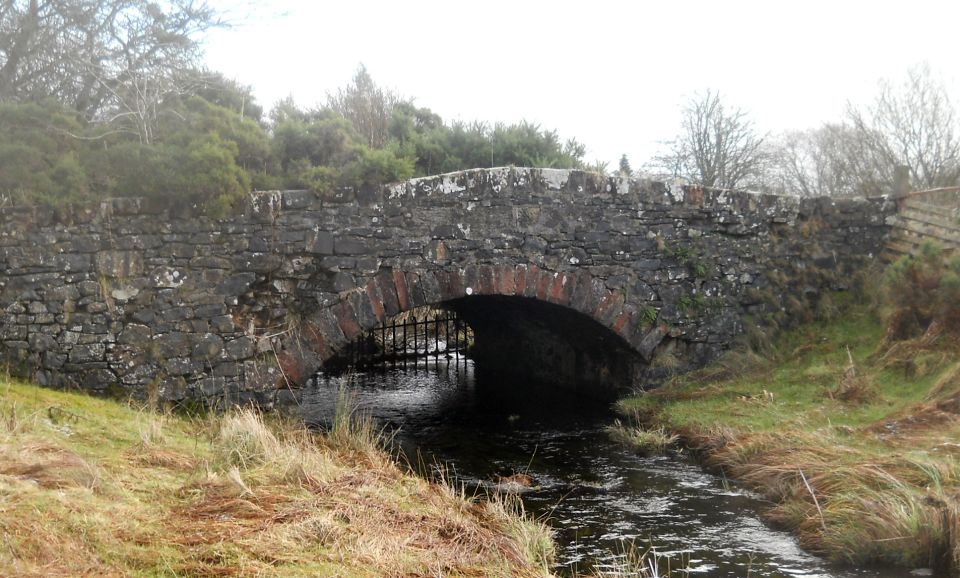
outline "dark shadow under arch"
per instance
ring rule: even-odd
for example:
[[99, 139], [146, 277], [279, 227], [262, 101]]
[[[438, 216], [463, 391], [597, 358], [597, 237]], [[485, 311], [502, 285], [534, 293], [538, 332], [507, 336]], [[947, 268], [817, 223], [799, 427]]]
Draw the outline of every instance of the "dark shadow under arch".
[[488, 377], [500, 375], [511, 381], [529, 379], [588, 394], [594, 397], [615, 397], [630, 387], [646, 364], [622, 337], [590, 317], [571, 308], [528, 297], [493, 295], [464, 297], [444, 303], [444, 307], [452, 309], [473, 328], [476, 343], [470, 355]]

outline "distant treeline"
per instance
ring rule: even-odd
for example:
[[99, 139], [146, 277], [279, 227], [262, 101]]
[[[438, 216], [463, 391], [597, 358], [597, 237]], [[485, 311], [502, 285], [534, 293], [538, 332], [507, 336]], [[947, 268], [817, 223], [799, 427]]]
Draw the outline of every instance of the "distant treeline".
[[362, 66], [350, 84], [330, 96], [324, 106], [302, 110], [290, 98], [277, 104], [266, 116], [247, 88], [213, 73], [196, 73], [187, 90], [172, 92], [154, 105], [149, 130], [137, 130], [121, 116], [114, 120], [87, 117], [84, 113], [52, 97], [0, 103], [0, 202], [64, 204], [111, 196], [149, 196], [200, 205], [219, 214], [225, 212], [251, 189], [304, 188], [323, 193], [342, 187], [360, 187], [467, 168], [507, 165], [576, 168], [583, 165], [584, 146], [574, 141], [561, 142], [556, 133], [523, 121], [517, 125], [446, 122], [438, 115], [377, 86]]

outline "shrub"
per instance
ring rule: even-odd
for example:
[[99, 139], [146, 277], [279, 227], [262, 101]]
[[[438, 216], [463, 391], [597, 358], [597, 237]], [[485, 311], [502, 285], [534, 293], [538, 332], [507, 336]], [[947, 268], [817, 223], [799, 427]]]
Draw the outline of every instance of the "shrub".
[[960, 331], [960, 255], [947, 259], [939, 245], [928, 241], [922, 245], [919, 254], [901, 257], [888, 268], [884, 281], [883, 301], [886, 306], [887, 338], [895, 340], [909, 339], [930, 332], [947, 331], [953, 333]]

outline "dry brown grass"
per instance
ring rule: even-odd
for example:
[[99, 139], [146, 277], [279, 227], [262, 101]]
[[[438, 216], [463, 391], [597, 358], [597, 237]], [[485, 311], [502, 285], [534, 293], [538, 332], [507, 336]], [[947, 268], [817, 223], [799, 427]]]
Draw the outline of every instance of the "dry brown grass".
[[11, 477], [49, 489], [61, 489], [75, 487], [93, 490], [99, 485], [100, 475], [97, 468], [76, 454], [57, 445], [40, 442], [33, 442], [24, 444], [8, 444], [0, 447], [0, 474]]
[[780, 434], [746, 435], [709, 452], [707, 462], [760, 492], [775, 504], [766, 514], [772, 522], [796, 531], [804, 548], [835, 559], [858, 563], [883, 561], [906, 566], [944, 566], [957, 547], [956, 535], [952, 528], [956, 524], [957, 496], [946, 489], [955, 488], [960, 480], [960, 464], [915, 456], [877, 454], [873, 460], [866, 460], [862, 452], [825, 433], [801, 434], [790, 432], [785, 440]]
[[[338, 431], [320, 435], [290, 421], [266, 418], [253, 410], [242, 410], [214, 419], [189, 420], [131, 411], [110, 403], [9, 383], [0, 404], [0, 527], [0, 576], [55, 576], [112, 575], [409, 577], [416, 576], [547, 576], [552, 547], [548, 530], [505, 501], [475, 501], [449, 488], [406, 474], [377, 446], [379, 435], [369, 422], [350, 408]], [[76, 415], [68, 430], [48, 419], [43, 408], [55, 405]]]

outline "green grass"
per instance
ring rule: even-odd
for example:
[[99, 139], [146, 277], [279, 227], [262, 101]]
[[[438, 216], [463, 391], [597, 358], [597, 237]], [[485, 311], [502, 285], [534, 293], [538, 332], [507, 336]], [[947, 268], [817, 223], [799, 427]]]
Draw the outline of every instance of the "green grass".
[[[739, 430], [767, 430], [786, 423], [799, 422], [813, 428], [831, 425], [856, 427], [875, 422], [883, 417], [921, 401], [937, 378], [936, 372], [908, 378], [902, 369], [896, 367], [878, 368], [874, 355], [883, 333], [880, 323], [869, 311], [861, 310], [833, 323], [816, 323], [787, 333], [776, 343], [778, 354], [772, 358], [752, 365], [734, 379], [718, 382], [701, 380], [717, 370], [716, 366], [681, 378], [661, 392], [624, 399], [618, 405], [624, 414], [664, 409], [663, 400], [668, 396], [672, 401], [666, 409], [665, 417], [673, 427], [707, 427], [717, 423]], [[849, 365], [848, 348], [856, 366], [870, 372], [872, 391], [870, 403], [852, 404], [830, 398], [830, 392], [836, 389]], [[742, 369], [744, 362], [734, 353], [718, 363]]]
[[120, 403], [0, 380], [0, 575], [251, 576], [340, 576], [431, 575], [440, 567], [445, 576], [547, 576], [552, 548], [549, 529], [503, 503], [477, 502], [450, 488], [404, 473], [377, 447], [378, 436], [356, 412], [344, 410], [338, 430], [327, 436], [310, 432], [297, 423], [247, 410], [224, 415], [187, 418], [132, 409]]
[[884, 341], [884, 328], [874, 312], [865, 307], [853, 307], [833, 322], [807, 324], [779, 336], [766, 358], [735, 351], [700, 371], [678, 377], [660, 389], [620, 401], [619, 410], [641, 428], [679, 436], [710, 467], [717, 468], [762, 493], [776, 505], [767, 513], [771, 521], [796, 530], [804, 547], [840, 561], [915, 566], [960, 566], [960, 392], [960, 344], [947, 334], [933, 341], [919, 339], [891, 344]]

